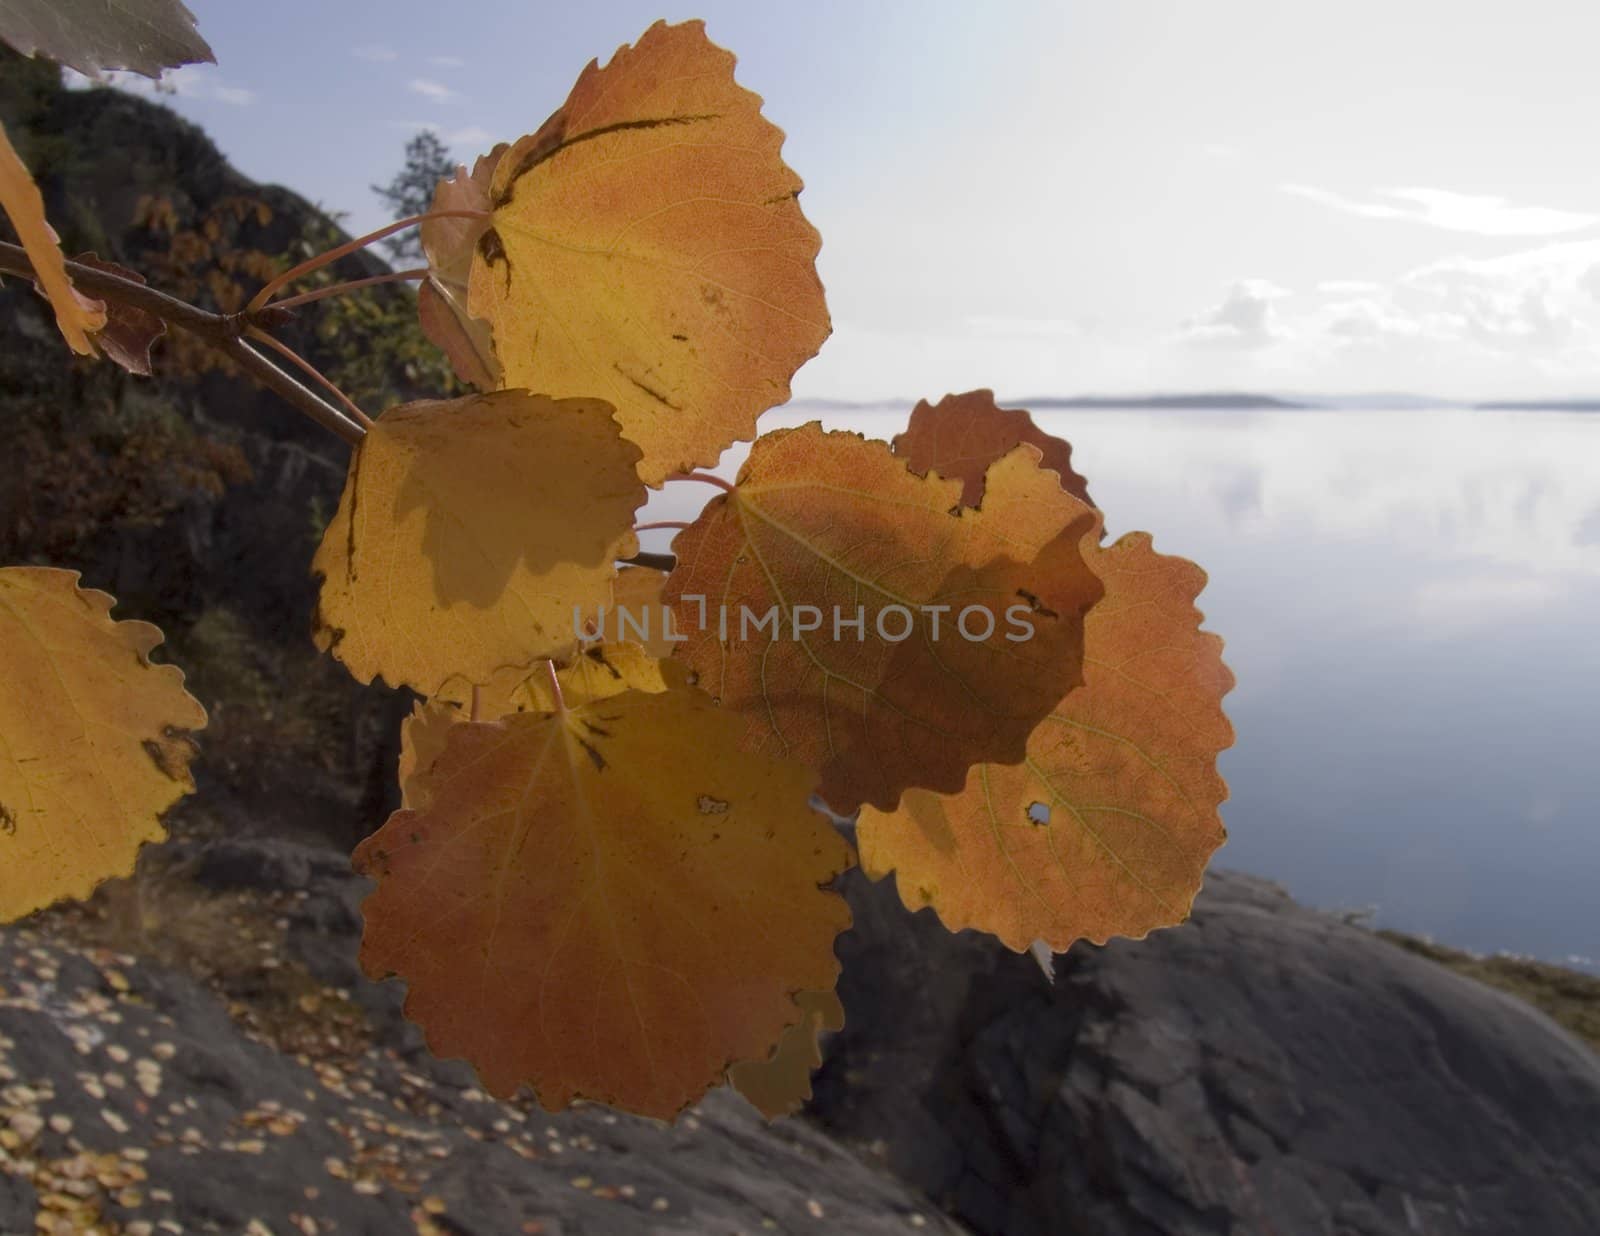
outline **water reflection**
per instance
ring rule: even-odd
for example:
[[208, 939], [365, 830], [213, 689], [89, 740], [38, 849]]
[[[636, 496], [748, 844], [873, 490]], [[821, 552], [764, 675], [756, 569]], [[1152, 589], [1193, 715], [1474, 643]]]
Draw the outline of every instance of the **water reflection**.
[[[1593, 886], [1600, 864], [1600, 662], [1595, 619], [1600, 613], [1600, 415], [1515, 412], [1234, 412], [1071, 410], [1040, 414], [1041, 424], [1074, 442], [1074, 461], [1107, 513], [1109, 532], [1150, 529], [1158, 549], [1198, 560], [1212, 577], [1199, 605], [1223, 636], [1240, 685], [1227, 701], [1240, 741], [1222, 760], [1234, 796], [1223, 812], [1232, 837], [1221, 861], [1279, 879], [1303, 900], [1332, 907], [1379, 906], [1379, 922], [1483, 951], [1502, 949], [1562, 960], [1600, 957], [1600, 918]], [[812, 420], [885, 438], [902, 428], [908, 407], [829, 409], [792, 405], [763, 419], [763, 429]], [[651, 501], [649, 519], [690, 519], [713, 490], [677, 483]], [[728, 453], [720, 472], [732, 476], [747, 451]], [[671, 536], [647, 533], [646, 548], [666, 549]]]

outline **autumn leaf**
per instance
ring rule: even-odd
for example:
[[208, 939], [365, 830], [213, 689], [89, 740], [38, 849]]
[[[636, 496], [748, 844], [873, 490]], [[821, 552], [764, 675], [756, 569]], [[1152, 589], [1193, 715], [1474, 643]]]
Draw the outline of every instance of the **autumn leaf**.
[[675, 654], [695, 671], [698, 684], [745, 719], [752, 746], [794, 756], [821, 770], [820, 795], [842, 815], [866, 801], [891, 810], [906, 787], [959, 790], [972, 763], [1019, 761], [1030, 732], [1080, 679], [1084, 613], [1100, 596], [1101, 585], [1084, 563], [1078, 540], [1094, 523], [1093, 513], [1038, 467], [1038, 450], [1022, 444], [990, 468], [984, 508], [961, 509], [959, 482], [914, 475], [882, 444], [847, 433], [825, 433], [814, 423], [758, 439], [732, 493], [717, 497], [672, 545], [679, 559], [663, 594], [684, 642]]
[[[449, 217], [430, 219], [419, 226], [420, 239], [429, 264], [429, 275], [419, 288], [418, 311], [423, 332], [447, 354], [458, 377], [486, 391], [500, 387], [503, 373], [495, 355], [489, 324], [468, 312], [468, 281], [475, 247], [488, 226], [488, 220]], [[430, 211], [489, 211], [489, 185], [494, 169], [508, 147], [503, 143], [477, 159], [470, 176], [463, 165], [453, 177], [439, 181]]]
[[972, 927], [992, 933], [1018, 952], [1038, 937], [1059, 953], [1081, 937], [1103, 944], [1111, 935], [1138, 937], [1186, 919], [1208, 861], [1226, 835], [1217, 812], [1228, 791], [1214, 765], [1234, 735], [1220, 703], [1235, 681], [1221, 659], [1221, 638], [1200, 630], [1202, 615], [1193, 607], [1206, 576], [1193, 562], [1154, 553], [1148, 534], [1132, 533], [1088, 555], [1107, 592], [1085, 620], [1084, 686], [1071, 693], [1030, 738], [1025, 764], [1011, 766], [984, 765], [973, 769], [962, 793], [948, 797], [911, 790], [892, 814], [863, 809], [856, 831], [863, 869], [878, 879], [893, 869], [901, 896], [912, 909], [932, 905], [950, 930]]
[[754, 436], [756, 416], [788, 399], [790, 377], [820, 346], [831, 330], [815, 263], [821, 240], [798, 206], [801, 181], [781, 160], [782, 132], [760, 115], [760, 98], [734, 83], [734, 56], [707, 40], [701, 21], [672, 26], [659, 22], [602, 68], [591, 61], [565, 104], [533, 135], [518, 141], [499, 162], [490, 185], [493, 226], [479, 241], [470, 277], [470, 312], [489, 321], [507, 383], [557, 395], [601, 396], [614, 404], [625, 435], [643, 449], [640, 473], [648, 483], [715, 461], [727, 444]]
[[199, 62], [215, 62], [214, 54], [196, 30], [194, 15], [177, 0], [11, 0], [0, 0], [0, 39], [25, 55], [43, 56], [96, 78], [106, 69], [124, 69], [157, 79], [164, 68]]
[[36, 280], [53, 307], [59, 329], [74, 353], [94, 355], [90, 335], [106, 324], [104, 303], [77, 293], [67, 272], [55, 233], [46, 220], [42, 198], [34, 181], [10, 142], [4, 128], [0, 124], [0, 206], [8, 216], [35, 271]]
[[[120, 301], [112, 301], [105, 306], [106, 322], [93, 339], [106, 357], [127, 371], [147, 377], [152, 375], [150, 352], [153, 345], [165, 332], [165, 323], [147, 311]], [[77, 263], [114, 274], [141, 284], [147, 281], [139, 273], [118, 264], [101, 260], [93, 253], [85, 253], [73, 258]]]
[[434, 1054], [467, 1058], [493, 1094], [506, 1097], [526, 1082], [546, 1108], [560, 1109], [581, 1096], [666, 1120], [700, 1097], [739, 1060], [763, 1058], [799, 1015], [794, 993], [832, 988], [838, 972], [832, 941], [850, 922], [844, 899], [822, 887], [849, 864], [849, 849], [823, 816], [807, 806], [814, 776], [800, 764], [738, 750], [738, 722], [696, 689], [627, 691], [551, 713], [524, 712], [490, 724], [455, 724], [442, 754], [420, 775], [423, 810], [401, 810], [355, 851], [356, 867], [379, 882], [366, 902], [362, 965], [370, 976], [398, 975], [408, 983], [406, 1014], [421, 1025]]
[[112, 597], [77, 585], [77, 572], [41, 567], [0, 568], [0, 738], [0, 922], [10, 921], [63, 898], [85, 898], [101, 880], [130, 875], [140, 846], [165, 837], [160, 815], [194, 786], [188, 767], [195, 749], [188, 735], [206, 724], [204, 708], [184, 691], [182, 671], [148, 660], [162, 633], [149, 623], [111, 620]]
[[822, 1064], [819, 1036], [824, 1032], [841, 1030], [845, 1022], [844, 1008], [834, 991], [801, 992], [795, 999], [802, 1012], [802, 1020], [786, 1030], [770, 1058], [739, 1063], [729, 1070], [729, 1083], [770, 1121], [796, 1112], [811, 1095], [811, 1072]]
[[[527, 665], [499, 669], [487, 683], [477, 686], [457, 676], [445, 682], [432, 698], [416, 703], [411, 714], [402, 724], [398, 774], [403, 806], [420, 808], [421, 783], [417, 774], [428, 769], [443, 750], [452, 724], [473, 720], [489, 722], [524, 711], [555, 711], [557, 706], [545, 660]], [[687, 686], [688, 670], [676, 662], [661, 660], [637, 644], [592, 644], [561, 671], [566, 706], [598, 701], [628, 690], [658, 692]]]
[[671, 622], [671, 612], [662, 599], [667, 573], [647, 567], [629, 566], [620, 569], [613, 583], [611, 602], [598, 625], [602, 634], [612, 642], [629, 641], [637, 642], [654, 657], [669, 658], [677, 646], [673, 638], [679, 634]]
[[429, 695], [455, 674], [470, 682], [488, 682], [498, 669], [568, 652], [575, 644], [573, 608], [590, 611], [609, 599], [615, 559], [637, 552], [632, 515], [645, 496], [634, 469], [639, 451], [622, 440], [609, 406], [595, 400], [553, 400], [518, 390], [392, 408], [365, 436], [352, 459], [344, 493], [314, 558], [313, 571], [323, 578], [313, 637], [364, 683], [378, 676]]
[[990, 465], [1023, 442], [1038, 448], [1042, 456], [1041, 466], [1059, 473], [1063, 489], [1092, 507], [1085, 479], [1071, 468], [1071, 445], [1039, 428], [1026, 410], [998, 408], [991, 390], [981, 389], [957, 395], [947, 395], [935, 406], [921, 400], [912, 412], [907, 430], [893, 439], [893, 450], [915, 474], [933, 473], [963, 481], [962, 505], [979, 507], [984, 493], [984, 477]]

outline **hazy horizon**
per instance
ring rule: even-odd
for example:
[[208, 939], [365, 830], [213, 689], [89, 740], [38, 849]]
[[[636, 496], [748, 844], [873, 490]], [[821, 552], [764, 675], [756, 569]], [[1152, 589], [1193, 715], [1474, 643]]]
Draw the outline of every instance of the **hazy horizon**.
[[783, 154], [807, 182], [801, 203], [824, 237], [818, 270], [828, 291], [835, 335], [796, 379], [796, 395], [860, 400], [988, 387], [1010, 391], [1437, 390], [1442, 399], [1547, 398], [1600, 390], [1600, 192], [1588, 170], [1600, 84], [1591, 67], [1600, 9], [1537, 0], [1521, 7], [1427, 0], [1400, 7], [1364, 0], [1328, 9], [1236, 0], [1203, 6], [1156, 0], [1121, 5], [1017, 0], [998, 22], [984, 10], [892, 0], [869, 7], [828, 0], [801, 9], [753, 8], [726, 0], [625, 0], [581, 10], [507, 0], [443, 7], [414, 0], [282, 1], [270, 15], [219, 0], [190, 0], [220, 63], [169, 74], [172, 106], [204, 127], [245, 174], [300, 190], [363, 231], [386, 220], [371, 187], [397, 171], [406, 139], [424, 127], [439, 133], [461, 160], [533, 130], [560, 104], [582, 66], [636, 39], [655, 18], [705, 17], [709, 36], [739, 55], [738, 75], [787, 135]]

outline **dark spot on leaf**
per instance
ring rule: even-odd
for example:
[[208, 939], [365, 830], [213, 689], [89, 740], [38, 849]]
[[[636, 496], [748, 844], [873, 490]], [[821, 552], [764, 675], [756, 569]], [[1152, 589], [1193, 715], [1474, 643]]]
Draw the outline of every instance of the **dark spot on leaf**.
[[16, 835], [16, 821], [10, 810], [4, 804], [0, 804], [0, 831], [8, 835]]
[[613, 367], [619, 375], [623, 376], [629, 382], [656, 402], [673, 411], [682, 411], [681, 407], [673, 402], [663, 394], [622, 369], [621, 365], [614, 362]]
[[497, 210], [512, 200], [518, 183], [525, 175], [563, 151], [583, 142], [630, 130], [647, 130], [665, 126], [693, 124], [718, 119], [718, 114], [700, 114], [622, 121], [600, 127], [569, 137], [565, 133], [565, 117], [553, 118], [557, 126], [543, 141], [537, 141], [528, 149], [501, 191], [495, 198], [493, 204]]
[[673, 340], [681, 342], [687, 342], [688, 338], [686, 335], [680, 333], [676, 333], [671, 336]]
[[576, 739], [590, 757], [598, 771], [604, 771], [607, 766], [607, 762], [599, 750], [586, 740], [580, 738]]
[[706, 794], [700, 794], [697, 799], [698, 808], [701, 814], [713, 815], [726, 813], [729, 809], [729, 803], [725, 801]]
[[1043, 605], [1036, 595], [1024, 589], [1018, 588], [1015, 593], [1028, 603], [1033, 612], [1049, 617], [1055, 618], [1060, 616], [1055, 611]]

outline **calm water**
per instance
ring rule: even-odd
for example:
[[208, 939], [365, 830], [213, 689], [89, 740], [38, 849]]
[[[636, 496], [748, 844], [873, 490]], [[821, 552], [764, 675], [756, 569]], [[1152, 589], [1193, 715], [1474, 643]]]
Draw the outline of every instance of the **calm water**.
[[[1149, 529], [1158, 549], [1199, 561], [1212, 581], [1199, 601], [1209, 628], [1223, 634], [1239, 684], [1226, 703], [1239, 739], [1221, 763], [1233, 793], [1223, 812], [1231, 838], [1218, 863], [1279, 879], [1302, 901], [1331, 908], [1377, 908], [1377, 922], [1476, 950], [1518, 952], [1600, 969], [1600, 939], [1600, 415], [1468, 412], [1217, 412], [1121, 410], [1041, 413], [1041, 424], [1071, 441], [1112, 534]], [[763, 429], [814, 420], [887, 438], [902, 426], [909, 409], [840, 411], [792, 406], [763, 418]], [[673, 484], [650, 504], [650, 519], [691, 518], [709, 489]], [[670, 534], [646, 534], [646, 548], [666, 549]], [[732, 476], [745, 452], [738, 450], [720, 471]]]

